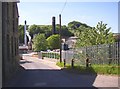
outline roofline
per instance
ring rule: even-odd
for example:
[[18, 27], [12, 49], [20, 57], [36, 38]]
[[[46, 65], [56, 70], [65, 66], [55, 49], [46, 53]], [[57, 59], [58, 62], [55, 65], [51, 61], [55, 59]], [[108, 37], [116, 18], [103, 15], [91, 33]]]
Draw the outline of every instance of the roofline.
[[15, 2], [20, 3], [20, 0], [0, 0], [0, 2]]

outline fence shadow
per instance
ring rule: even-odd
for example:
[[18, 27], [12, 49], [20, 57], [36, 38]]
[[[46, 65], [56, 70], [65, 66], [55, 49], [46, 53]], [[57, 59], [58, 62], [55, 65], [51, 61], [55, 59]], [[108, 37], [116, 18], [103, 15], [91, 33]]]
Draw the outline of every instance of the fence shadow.
[[89, 89], [98, 89], [93, 86], [93, 84], [95, 79], [97, 75], [98, 74], [93, 73], [95, 74], [83, 74], [77, 73], [76, 75], [76, 72], [72, 73], [69, 71], [69, 72], [64, 69], [59, 70], [49, 69], [25, 69], [21, 66], [20, 65], [21, 69], [21, 72], [17, 73], [15, 77], [14, 75], [13, 78], [9, 81], [6, 83], [5, 87], [82, 87], [84, 89], [84, 88]]

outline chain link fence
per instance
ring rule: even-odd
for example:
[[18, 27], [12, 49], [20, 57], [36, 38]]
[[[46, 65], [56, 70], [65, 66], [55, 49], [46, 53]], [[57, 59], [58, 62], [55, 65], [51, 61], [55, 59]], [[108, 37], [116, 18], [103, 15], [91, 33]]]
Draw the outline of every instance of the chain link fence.
[[71, 49], [67, 51], [63, 51], [62, 53], [62, 57], [63, 61], [65, 58], [66, 62], [66, 63], [70, 64], [72, 59], [75, 59], [75, 64], [78, 65], [85, 65], [86, 61], [86, 58], [89, 58], [91, 64], [107, 64], [118, 65], [120, 60], [120, 52], [119, 54], [120, 48], [120, 42], [117, 42], [112, 44], [108, 44], [96, 45], [87, 47], [77, 48]]

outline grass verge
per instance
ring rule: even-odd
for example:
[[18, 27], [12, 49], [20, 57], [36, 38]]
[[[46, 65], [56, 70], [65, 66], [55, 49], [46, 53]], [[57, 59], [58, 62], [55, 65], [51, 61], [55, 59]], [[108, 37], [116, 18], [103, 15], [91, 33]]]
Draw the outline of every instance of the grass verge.
[[62, 68], [70, 71], [79, 73], [88, 74], [99, 74], [112, 75], [119, 75], [120, 77], [120, 66], [114, 65], [90, 65], [92, 66], [87, 68], [84, 66], [74, 65], [73, 69], [70, 64], [66, 64], [65, 68], [64, 65], [63, 61], [62, 63], [58, 62], [55, 64]]

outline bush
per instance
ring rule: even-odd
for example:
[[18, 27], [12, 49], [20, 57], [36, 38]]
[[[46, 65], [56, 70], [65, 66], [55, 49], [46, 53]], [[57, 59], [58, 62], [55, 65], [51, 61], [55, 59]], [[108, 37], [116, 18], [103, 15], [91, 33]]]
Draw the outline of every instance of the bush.
[[40, 34], [36, 35], [33, 39], [33, 47], [34, 51], [45, 51], [47, 48], [47, 42], [44, 34]]
[[52, 50], [55, 49], [59, 49], [60, 47], [60, 36], [58, 35], [53, 35], [47, 38], [48, 45], [48, 48]]

